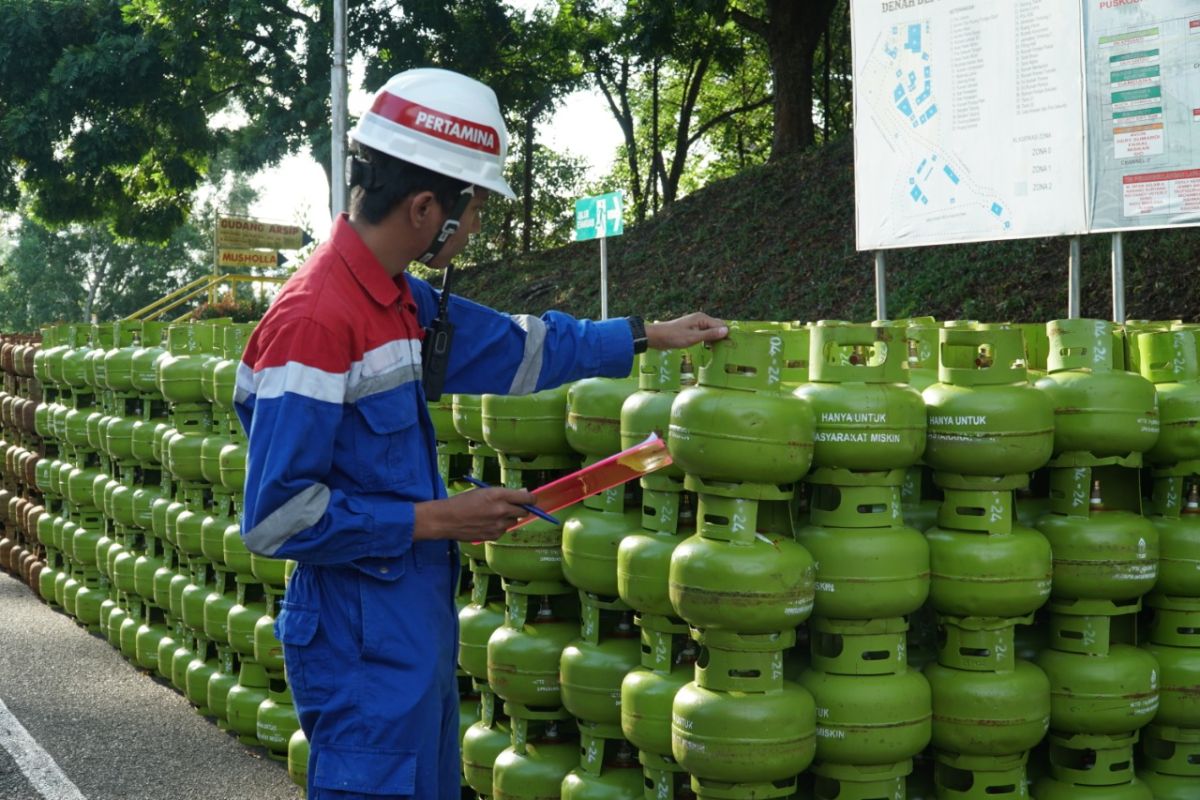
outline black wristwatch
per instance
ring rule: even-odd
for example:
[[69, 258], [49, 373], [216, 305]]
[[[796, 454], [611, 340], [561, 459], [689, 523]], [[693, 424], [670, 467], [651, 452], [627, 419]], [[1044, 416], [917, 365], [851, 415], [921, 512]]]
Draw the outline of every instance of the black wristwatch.
[[648, 340], [643, 319], [639, 316], [632, 315], [627, 317], [633, 341], [633, 350], [634, 354], [640, 354], [646, 352], [648, 348]]

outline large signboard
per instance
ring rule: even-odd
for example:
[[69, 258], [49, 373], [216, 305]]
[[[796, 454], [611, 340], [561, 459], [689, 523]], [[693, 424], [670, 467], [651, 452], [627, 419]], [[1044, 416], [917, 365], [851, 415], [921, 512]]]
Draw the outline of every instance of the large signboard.
[[861, 250], [1200, 223], [1200, 52], [1200, 3], [1191, 0], [852, 0], [855, 106], [857, 246]]
[[855, 149], [858, 248], [867, 249], [1044, 235], [1083, 230], [1086, 224], [1082, 201], [1084, 186], [1080, 21], [1075, 4], [1061, 0], [894, 0], [853, 0], [852, 23], [855, 72]]
[[1195, 0], [1085, 0], [1083, 19], [1087, 71], [1091, 228], [1097, 231], [1200, 224], [1200, 3]]
[[258, 248], [278, 250], [299, 249], [312, 240], [300, 226], [279, 223], [242, 217], [220, 216], [217, 221], [216, 234], [217, 246], [243, 249]]

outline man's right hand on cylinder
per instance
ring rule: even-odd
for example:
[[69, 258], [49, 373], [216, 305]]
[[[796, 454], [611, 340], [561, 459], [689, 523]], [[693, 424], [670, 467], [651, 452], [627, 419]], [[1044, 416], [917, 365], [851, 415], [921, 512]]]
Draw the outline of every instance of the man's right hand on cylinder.
[[464, 541], [488, 541], [498, 539], [513, 523], [529, 514], [520, 504], [536, 505], [536, 499], [531, 491], [492, 487], [466, 491], [449, 498], [414, 504], [415, 521], [413, 538], [417, 540], [438, 539], [450, 539]]

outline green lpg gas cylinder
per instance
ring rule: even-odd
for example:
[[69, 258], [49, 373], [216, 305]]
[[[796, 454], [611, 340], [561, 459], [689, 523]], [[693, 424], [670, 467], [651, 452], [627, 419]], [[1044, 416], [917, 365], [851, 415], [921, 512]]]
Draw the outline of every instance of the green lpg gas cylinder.
[[536, 708], [556, 707], [561, 701], [559, 669], [562, 652], [579, 633], [577, 617], [571, 620], [570, 596], [532, 598], [509, 591], [506, 623], [493, 633], [488, 644], [488, 682], [497, 695], [509, 702]]
[[139, 420], [132, 416], [121, 416], [113, 415], [102, 422], [101, 437], [102, 445], [101, 449], [114, 459], [122, 463], [134, 460], [133, 435], [134, 429]]
[[247, 584], [239, 577], [239, 601], [230, 609], [227, 621], [228, 634], [231, 647], [246, 661], [254, 659], [255, 649], [255, 632], [257, 624], [266, 614], [266, 603], [261, 597], [261, 588], [256, 584]]
[[154, 606], [147, 604], [142, 622], [136, 629], [134, 647], [136, 663], [145, 670], [159, 671], [158, 659], [160, 651], [164, 649], [163, 641], [172, 638], [162, 610]]
[[641, 632], [641, 667], [628, 672], [621, 684], [620, 718], [623, 735], [639, 749], [663, 757], [672, 756], [671, 739], [672, 707], [675, 696], [682, 687], [693, 680], [695, 662], [699, 654], [695, 643], [688, 637], [684, 626], [666, 626], [661, 630], [650, 629], [643, 624]]
[[[1080, 786], [1045, 776], [1038, 779], [1034, 785], [1032, 796], [1040, 800], [1116, 800], [1168, 800], [1167, 797], [1153, 793], [1148, 785], [1139, 780], [1121, 784], [1105, 786]], [[1193, 793], [1179, 796], [1190, 798], [1195, 797]]]
[[436, 402], [427, 402], [427, 408], [434, 427], [436, 441], [441, 442], [461, 442], [466, 440], [455, 428], [453, 421], [453, 395], [445, 394]]
[[155, 461], [154, 452], [154, 436], [158, 421], [140, 419], [135, 421], [131, 431], [131, 455], [140, 464], [148, 466]]
[[728, 337], [702, 349], [699, 385], [681, 391], [672, 406], [668, 439], [669, 450], [677, 465], [690, 475], [700, 476], [706, 480], [775, 486], [795, 482], [807, 472], [812, 456], [814, 419], [811, 407], [799, 397], [782, 392], [783, 338], [778, 332], [742, 330], [734, 327]]
[[1157, 577], [1159, 546], [1158, 529], [1141, 514], [1141, 500], [1135, 472], [1118, 466], [1078, 467], [1051, 470], [1051, 512], [1039, 520], [1038, 527], [1050, 543], [1054, 558], [1053, 591], [1054, 598], [1118, 601], [1139, 597], [1153, 588]]
[[244, 434], [235, 429], [229, 443], [222, 447], [218, 456], [219, 484], [229, 492], [240, 493], [244, 487], [245, 479], [247, 448]]
[[220, 672], [220, 663], [216, 656], [215, 649], [210, 643], [187, 665], [185, 680], [185, 694], [191, 703], [197, 707], [198, 713], [208, 716], [216, 716], [215, 712], [209, 705], [209, 695], [208, 690], [211, 680]]
[[[1154, 721], [1156, 725], [1193, 729], [1200, 729], [1200, 671], [1200, 648], [1193, 646], [1177, 646], [1165, 643], [1150, 642], [1142, 645], [1143, 649], [1151, 654], [1159, 666], [1161, 682], [1159, 688], [1159, 706]], [[1174, 637], [1186, 641], [1187, 637]]]
[[459, 612], [459, 665], [469, 675], [482, 681], [487, 681], [487, 655], [488, 643], [493, 633], [504, 624], [505, 607], [503, 594], [499, 592], [499, 578], [493, 574], [475, 572], [470, 601]]
[[943, 329], [940, 333], [939, 382], [924, 390], [928, 419], [925, 462], [935, 470], [967, 475], [1002, 475], [1027, 473], [1045, 464], [1052, 453], [1054, 438], [1054, 412], [1048, 396], [1029, 385], [1023, 361], [1023, 346], [1019, 329], [976, 330]]
[[[563, 581], [562, 546], [563, 528], [546, 521], [538, 519], [504, 535], [499, 540], [485, 542], [485, 554], [488, 567], [496, 573], [509, 580], [559, 582]], [[556, 513], [556, 518], [566, 526], [574, 516], [575, 509], [564, 509]]]
[[232, 411], [236, 392], [237, 374], [243, 350], [257, 323], [241, 323], [224, 326], [215, 333], [214, 348], [221, 356], [211, 362], [211, 374], [213, 401], [214, 406], [225, 411]]
[[231, 510], [228, 496], [218, 493], [214, 493], [212, 503], [212, 513], [204, 516], [201, 526], [201, 547], [203, 556], [214, 563], [218, 569], [227, 569], [224, 559], [224, 544], [225, 532], [233, 520], [229, 515]]
[[767, 633], [789, 630], [806, 620], [812, 610], [814, 591], [814, 567], [811, 555], [787, 533], [777, 533], [758, 523], [765, 504], [756, 501], [712, 495], [700, 495], [698, 533], [678, 545], [672, 553], [669, 574], [669, 596], [676, 615], [698, 628], [752, 633]]
[[202, 391], [204, 375], [213, 357], [213, 325], [202, 323], [178, 323], [170, 326], [166, 336], [167, 353], [156, 361], [157, 389], [168, 402], [178, 404], [203, 404], [207, 402]]
[[617, 588], [622, 600], [641, 613], [665, 617], [674, 616], [675, 612], [669, 597], [669, 573], [671, 558], [676, 547], [695, 531], [695, 501], [693, 493], [677, 491], [657, 491], [648, 489], [643, 492], [641, 526], [643, 530], [629, 534], [621, 540], [617, 554]]
[[288, 560], [270, 558], [251, 553], [249, 558], [252, 575], [259, 581], [268, 586], [283, 587], [285, 583], [285, 576]]
[[130, 378], [132, 387], [135, 391], [144, 396], [160, 396], [157, 384], [157, 372], [155, 364], [166, 352], [163, 342], [167, 327], [163, 322], [145, 321], [142, 325], [139, 347], [135, 349], [131, 357], [131, 366], [132, 370]]
[[884, 327], [817, 324], [811, 330], [810, 381], [793, 392], [809, 402], [815, 417], [813, 464], [818, 466], [856, 470], [881, 471], [910, 466], [920, 458], [925, 446], [925, 406], [921, 395], [913, 388], [903, 385], [905, 350], [902, 328], [892, 326]]
[[295, 731], [301, 728], [292, 699], [290, 688], [285, 681], [271, 679], [268, 686], [268, 698], [259, 706], [256, 724], [256, 734], [259, 741], [267, 748], [269, 757], [278, 761], [286, 761], [289, 740]]
[[817, 757], [822, 762], [853, 765], [891, 764], [910, 758], [925, 748], [931, 737], [931, 693], [927, 679], [919, 672], [910, 670], [906, 663], [905, 624], [902, 618], [868, 621], [836, 621], [817, 617], [810, 623], [813, 665], [801, 675], [800, 682], [812, 695], [816, 703]]
[[581, 765], [572, 771], [564, 778], [561, 788], [561, 800], [627, 800], [640, 797], [644, 792], [643, 771], [636, 752], [625, 740], [581, 736]]
[[637, 629], [633, 626], [632, 611], [602, 612], [595, 606], [585, 601], [582, 613], [582, 637], [568, 644], [562, 651], [559, 676], [563, 706], [578, 720], [609, 726], [615, 733], [621, 721], [621, 687], [624, 676], [639, 665], [641, 648]]
[[627, 485], [619, 485], [584, 500], [582, 507], [575, 507], [573, 515], [562, 525], [562, 572], [567, 581], [581, 590], [606, 597], [616, 597], [618, 593], [618, 549], [623, 538], [640, 529], [641, 511], [634, 506], [626, 507]]
[[473, 443], [484, 443], [482, 408], [482, 395], [453, 395], [452, 404], [452, 418], [453, 426], [461, 437]]
[[1163, 475], [1155, 477], [1150, 519], [1157, 530], [1159, 538], [1158, 580], [1155, 585], [1155, 593], [1168, 596], [1200, 597], [1200, 483], [1192, 482], [1186, 484], [1182, 478]]
[[812, 761], [816, 746], [816, 723], [813, 697], [804, 688], [789, 681], [781, 681], [778, 689], [766, 692], [732, 693], [707, 689], [694, 682], [686, 684], [676, 694], [673, 702], [671, 733], [673, 755], [678, 763], [695, 777], [727, 783], [761, 783], [788, 779], [803, 771]]
[[243, 744], [258, 745], [257, 720], [260, 707], [268, 700], [268, 676], [262, 665], [250, 659], [241, 660], [237, 686], [231, 688], [226, 698], [227, 720], [231, 730]]
[[919, 532], [904, 525], [900, 510], [900, 487], [904, 471], [859, 473], [824, 468], [816, 470], [806, 479], [810, 485], [810, 524], [796, 531], [796, 539], [812, 556], [816, 564], [814, 614], [842, 619], [866, 619], [907, 615], [922, 606], [929, 592], [929, 545]]
[[225, 447], [232, 443], [232, 437], [229, 430], [228, 418], [218, 414], [213, 420], [211, 428], [202, 440], [200, 450], [200, 470], [204, 481], [220, 487], [222, 482], [220, 471], [220, 454]]
[[1028, 662], [1016, 658], [1009, 671], [982, 671], [953, 668], [933, 661], [923, 669], [932, 692], [932, 745], [940, 750], [957, 754], [987, 756], [1002, 756], [1026, 751], [1037, 745], [1048, 731], [1050, 712], [1050, 684], [1042, 670]]
[[[284, 669], [283, 646], [275, 634], [274, 627], [275, 617], [269, 608], [267, 614], [259, 618], [255, 624], [253, 633], [254, 641], [253, 657], [271, 673], [282, 673]], [[276, 608], [279, 599], [276, 599]]]
[[527, 395], [484, 395], [482, 399], [482, 430], [485, 442], [497, 451], [512, 455], [529, 456], [561, 455], [573, 453], [565, 434], [568, 385]]
[[1159, 668], [1153, 656], [1141, 649], [1121, 644], [1111, 644], [1107, 655], [1072, 653], [1051, 649], [1043, 650], [1038, 659], [1038, 664], [1049, 678], [1051, 686], [1051, 728], [1061, 731], [1109, 735], [1129, 734], [1146, 725], [1154, 718], [1159, 706]]
[[222, 539], [222, 559], [228, 568], [240, 576], [252, 575], [253, 562], [250, 554], [241, 536], [240, 511], [235, 503], [233, 520], [226, 526]]
[[174, 427], [164, 436], [162, 450], [164, 464], [177, 480], [201, 482], [205, 480], [203, 465], [203, 450], [205, 442], [208, 438], [207, 429], [208, 425], [204, 415], [198, 413], [178, 414], [174, 420]]
[[590, 378], [578, 381], [569, 387], [566, 400], [567, 406], [565, 433], [568, 443], [575, 451], [594, 458], [604, 458], [621, 450], [621, 412], [625, 400], [638, 389], [636, 360], [641, 357], [635, 357], [634, 374], [624, 379]]
[[482, 797], [492, 796], [492, 782], [493, 770], [497, 757], [510, 746], [511, 735], [508, 721], [494, 709], [496, 703], [494, 695], [485, 692], [481, 697], [481, 716], [479, 721], [471, 725], [464, 735], [462, 743], [463, 772], [467, 785]]
[[287, 768], [290, 779], [299, 787], [306, 788], [307, 782], [308, 761], [310, 754], [310, 748], [309, 743], [302, 729], [297, 729], [289, 740], [287, 755]]
[[1050, 544], [1042, 534], [1015, 521], [1013, 510], [1013, 486], [1025, 476], [991, 480], [992, 488], [960, 488], [969, 485], [980, 486], [981, 478], [965, 481], [943, 474], [946, 498], [939, 510], [938, 524], [924, 532], [930, 546], [931, 568], [930, 601], [940, 613], [958, 616], [1017, 617], [1032, 613], [1046, 602], [1051, 592], [1052, 558]]
[[519, 738], [514, 730], [514, 744], [503, 751], [496, 757], [492, 778], [492, 799], [497, 800], [560, 800], [563, 780], [580, 763], [579, 743], [559, 730], [561, 723], [550, 722], [544, 725], [541, 732], [531, 731], [527, 738]]
[[1156, 391], [1160, 426], [1159, 436], [1153, 447], [1146, 452], [1147, 460], [1155, 464], [1171, 464], [1200, 458], [1200, 368], [1198, 364], [1196, 338], [1190, 331], [1148, 332], [1137, 336], [1136, 345], [1141, 354], [1140, 367], [1142, 376], [1153, 383]]
[[1065, 319], [1046, 323], [1050, 344], [1047, 376], [1038, 380], [1036, 386], [1051, 398], [1055, 412], [1054, 453], [1087, 451], [1098, 457], [1146, 451], [1153, 446], [1159, 435], [1158, 410], [1154, 385], [1141, 375], [1125, 370], [1120, 342], [1115, 337], [1115, 326], [1111, 322], [1087, 319]]
[[62, 370], [61, 374], [62, 383], [74, 390], [90, 393], [85, 370], [86, 360], [92, 348], [88, 342], [91, 326], [79, 324], [70, 326], [69, 345], [63, 352], [61, 364]]
[[[669, 432], [671, 408], [680, 390], [695, 383], [692, 360], [695, 350], [651, 351], [641, 354], [637, 363], [638, 390], [629, 395], [620, 408], [620, 448], [625, 449], [638, 444], [654, 433], [669, 441]], [[683, 471], [673, 464], [648, 476], [651, 484], [646, 487], [653, 489], [668, 489], [669, 481], [682, 482]]]

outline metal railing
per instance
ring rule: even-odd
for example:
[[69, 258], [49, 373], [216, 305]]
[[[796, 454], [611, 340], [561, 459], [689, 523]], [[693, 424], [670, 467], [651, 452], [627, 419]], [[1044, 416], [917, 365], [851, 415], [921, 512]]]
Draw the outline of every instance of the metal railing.
[[[225, 283], [233, 285], [240, 283], [284, 283], [287, 277], [275, 277], [240, 274], [222, 274], [220, 275], [207, 275], [197, 279], [164, 296], [127, 316], [125, 320], [154, 320]], [[173, 321], [179, 321], [186, 318], [186, 314]]]

